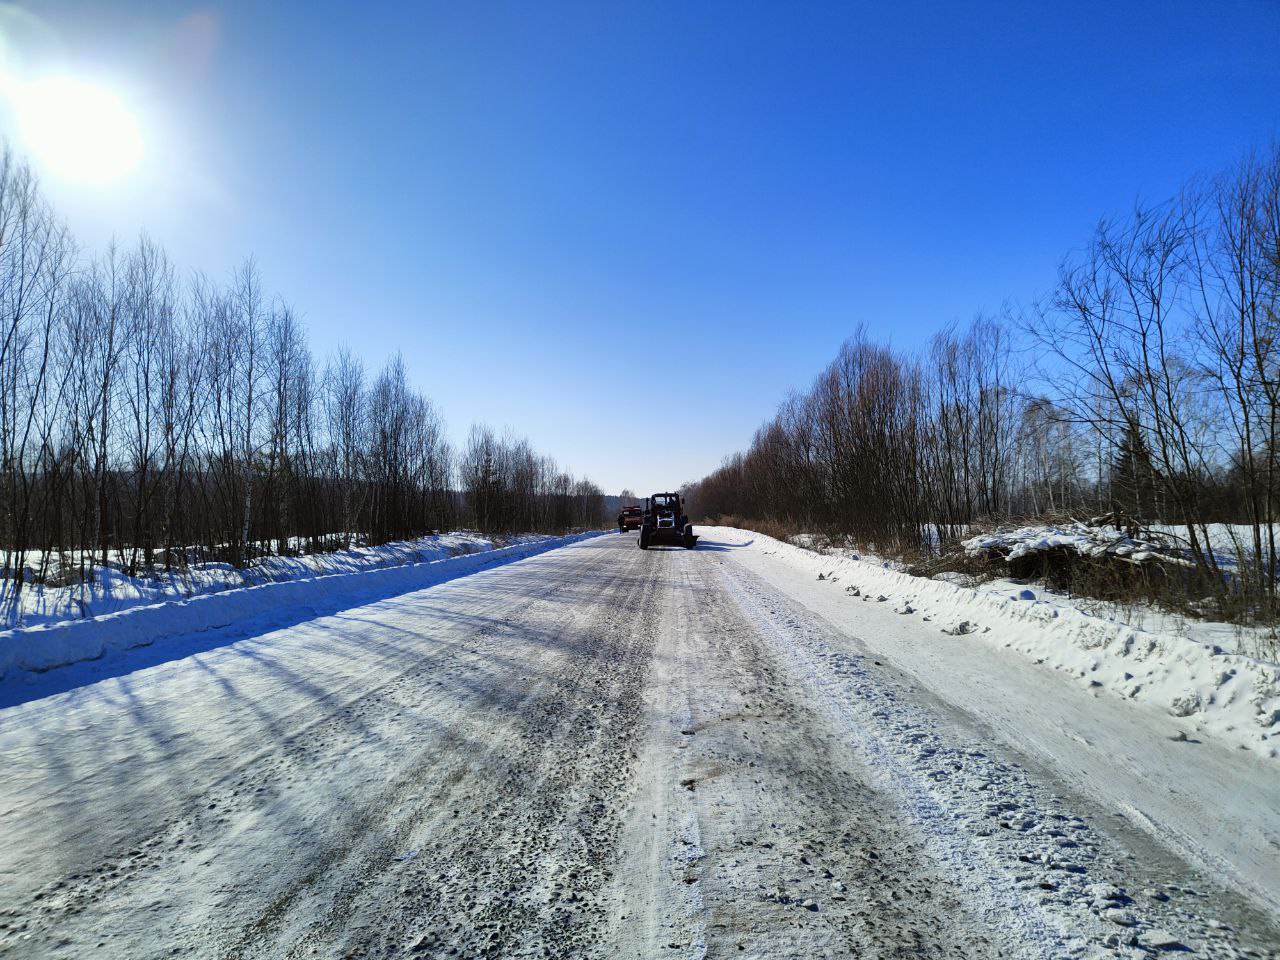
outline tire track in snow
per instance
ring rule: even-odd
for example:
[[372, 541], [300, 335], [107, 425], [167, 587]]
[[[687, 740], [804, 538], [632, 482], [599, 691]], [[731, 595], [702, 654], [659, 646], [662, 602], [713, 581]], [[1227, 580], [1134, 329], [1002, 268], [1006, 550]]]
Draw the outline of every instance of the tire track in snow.
[[[650, 602], [654, 585], [631, 570], [591, 573], [608, 578], [589, 604], [569, 604], [557, 601], [529, 613], [528, 624], [553, 625], [553, 649], [539, 653], [532, 646], [522, 650], [539, 679], [505, 723], [488, 730], [493, 749], [461, 758], [463, 772], [437, 803], [411, 803], [404, 843], [421, 853], [391, 871], [384, 859], [346, 865], [343, 897], [303, 937], [284, 936], [291, 957], [338, 950], [345, 956], [368, 957], [407, 953], [464, 957], [578, 956], [597, 951], [608, 901], [600, 894], [611, 876], [620, 824], [618, 794], [630, 777], [630, 751], [639, 717], [639, 696], [656, 636], [651, 626], [637, 629], [633, 616]], [[263, 955], [280, 955], [271, 937], [257, 940]]]
[[702, 879], [698, 874], [702, 861], [705, 856], [696, 812], [690, 808], [685, 826], [677, 838], [674, 856], [676, 862], [686, 873], [686, 887], [684, 909], [689, 926], [691, 939], [684, 953], [688, 960], [705, 960], [707, 953], [706, 926], [707, 922], [707, 911], [701, 888]]
[[[893, 806], [872, 783], [874, 775], [856, 755], [843, 747], [843, 736], [805, 682], [744, 613], [716, 574], [717, 560], [710, 552], [653, 560], [679, 581], [679, 628], [670, 630], [656, 660], [665, 666], [660, 681], [668, 691], [656, 725], [667, 730], [676, 760], [661, 777], [669, 792], [668, 815], [655, 818], [666, 839], [662, 850], [684, 850], [686, 818], [675, 811], [693, 807], [699, 832], [697, 869], [685, 872], [684, 882], [697, 888], [703, 910], [706, 956], [900, 958], [904, 956], [987, 958], [1004, 957], [1001, 934], [966, 909], [954, 884], [937, 868], [912, 830], [884, 812]], [[651, 950], [627, 957], [684, 956], [699, 940], [691, 934], [684, 890], [669, 885], [673, 869], [648, 871], [666, 892], [668, 941], [650, 938]]]
[[1241, 935], [1230, 925], [1200, 914], [1206, 905], [1181, 874], [1148, 871], [1065, 807], [1062, 798], [1035, 784], [1023, 770], [990, 756], [980, 745], [949, 733], [937, 714], [904, 695], [916, 691], [912, 683], [890, 680], [891, 671], [868, 656], [843, 654], [825, 641], [820, 620], [772, 591], [750, 573], [721, 564], [718, 572], [738, 605], [820, 695], [856, 749], [879, 774], [932, 849], [994, 925], [1017, 934], [1025, 956], [1139, 956], [1166, 949], [1189, 950], [1196, 955], [1222, 958], [1279, 956], [1264, 930]]
[[[905, 765], [895, 750], [867, 724], [867, 714], [853, 709], [845, 684], [832, 681], [829, 671], [816, 664], [803, 647], [816, 642], [811, 637], [799, 642], [762, 603], [760, 595], [746, 586], [725, 564], [718, 569], [727, 590], [747, 617], [824, 699], [827, 707], [841, 722], [842, 729], [877, 774], [888, 783], [896, 799], [924, 837], [940, 863], [946, 865], [960, 888], [967, 893], [975, 909], [994, 927], [1017, 934], [1019, 956], [1047, 960], [1070, 952], [1063, 933], [1022, 890], [957, 826], [955, 817], [935, 795], [921, 785], [918, 774]], [[875, 679], [863, 669], [851, 677], [872, 694], [870, 698], [882, 721], [893, 712], [903, 711], [885, 691], [875, 690]]]

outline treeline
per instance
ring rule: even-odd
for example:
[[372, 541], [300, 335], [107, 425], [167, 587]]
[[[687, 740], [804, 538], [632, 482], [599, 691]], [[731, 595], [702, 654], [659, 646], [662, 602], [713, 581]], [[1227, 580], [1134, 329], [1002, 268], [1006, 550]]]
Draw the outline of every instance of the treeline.
[[[1212, 179], [1191, 183], [1175, 198], [1100, 224], [1085, 250], [1063, 262], [1055, 291], [1033, 310], [942, 331], [924, 350], [908, 354], [873, 342], [859, 329], [807, 391], [787, 398], [774, 418], [758, 430], [749, 448], [687, 490], [699, 516], [729, 516], [847, 537], [889, 549], [934, 551], [979, 521], [1105, 516], [1125, 529], [1170, 525], [1200, 572], [1245, 600], [1252, 612], [1273, 617], [1277, 611], [1277, 512], [1280, 507], [1280, 150], [1274, 149]], [[1237, 524], [1233, 562], [1227, 571], [1209, 543], [1214, 523]]]
[[478, 427], [460, 456], [449, 446], [442, 417], [429, 400], [411, 387], [398, 356], [373, 375], [347, 350], [318, 365], [310, 350], [305, 331], [286, 302], [268, 296], [251, 259], [223, 285], [198, 276], [182, 280], [162, 249], [145, 237], [127, 251], [114, 246], [87, 259], [43, 198], [30, 168], [7, 150], [0, 157], [0, 542], [5, 581], [81, 577], [95, 564], [117, 563], [130, 573], [215, 559], [241, 565], [264, 552], [303, 552], [416, 537], [440, 529], [467, 525], [489, 533], [562, 530], [604, 524], [602, 492], [587, 480], [576, 480], [521, 441]]
[[481, 425], [472, 428], [460, 465], [461, 485], [466, 494], [467, 514], [476, 528], [486, 531], [558, 531], [607, 526], [606, 500], [600, 488], [587, 479], [578, 479], [560, 470], [553, 459], [536, 454], [525, 439], [497, 436], [491, 428]]

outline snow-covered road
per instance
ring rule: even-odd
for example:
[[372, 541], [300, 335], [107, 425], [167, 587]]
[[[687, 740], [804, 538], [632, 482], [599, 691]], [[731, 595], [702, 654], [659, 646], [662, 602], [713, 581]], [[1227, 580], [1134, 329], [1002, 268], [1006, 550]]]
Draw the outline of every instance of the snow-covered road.
[[[925, 630], [872, 604], [847, 604], [741, 538], [705, 536], [699, 550], [635, 550], [634, 538], [614, 535], [264, 634], [0, 711], [0, 955], [23, 957], [549, 956], [554, 957], [981, 957], [1146, 956], [1168, 950], [1215, 957], [1280, 955], [1272, 879], [1280, 861], [1280, 777], [1214, 746], [1200, 756], [1220, 785], [1219, 823], [1208, 776], [1179, 781], [1197, 763], [1194, 744], [1170, 744], [1139, 714], [1116, 713], [1076, 686], [1013, 662], [976, 673], [994, 651], [961, 657], [954, 643], [942, 654], [925, 644]], [[1117, 764], [1116, 724], [1128, 723], [1127, 763]]]

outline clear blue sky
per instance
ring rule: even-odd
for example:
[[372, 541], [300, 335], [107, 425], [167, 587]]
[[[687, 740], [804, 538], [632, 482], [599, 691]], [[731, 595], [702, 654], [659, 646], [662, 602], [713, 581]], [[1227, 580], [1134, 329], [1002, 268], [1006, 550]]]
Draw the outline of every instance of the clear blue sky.
[[105, 188], [46, 181], [75, 231], [91, 246], [147, 227], [182, 265], [221, 275], [252, 251], [269, 281], [307, 320], [319, 356], [346, 341], [374, 367], [397, 349], [460, 440], [473, 419], [509, 426], [609, 490], [666, 488], [701, 475], [745, 442], [791, 386], [805, 386], [859, 321], [900, 347], [914, 348], [945, 322], [1034, 297], [1051, 285], [1059, 258], [1084, 242], [1097, 218], [1170, 193], [1191, 174], [1215, 171], [1280, 135], [1280, 4], [1273, 1], [1136, 3], [404, 3], [39, 3], [9, 38], [113, 86], [140, 114], [146, 159], [129, 179]]

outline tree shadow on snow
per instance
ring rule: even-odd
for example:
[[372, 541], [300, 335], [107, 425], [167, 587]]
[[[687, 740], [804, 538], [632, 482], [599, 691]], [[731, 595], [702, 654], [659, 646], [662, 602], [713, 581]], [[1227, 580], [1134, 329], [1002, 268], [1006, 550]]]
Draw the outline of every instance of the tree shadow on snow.
[[491, 561], [482, 560], [478, 569], [474, 566], [453, 571], [425, 567], [423, 583], [409, 587], [397, 586], [387, 590], [355, 593], [336, 589], [333, 594], [316, 602], [281, 607], [277, 612], [253, 617], [225, 626], [202, 631], [158, 637], [153, 643], [123, 650], [109, 649], [97, 659], [77, 662], [42, 672], [15, 671], [0, 680], [0, 711], [93, 686], [102, 681], [125, 677], [153, 667], [180, 660], [358, 608], [382, 602], [538, 556], [541, 552], [530, 555], [494, 556]]

